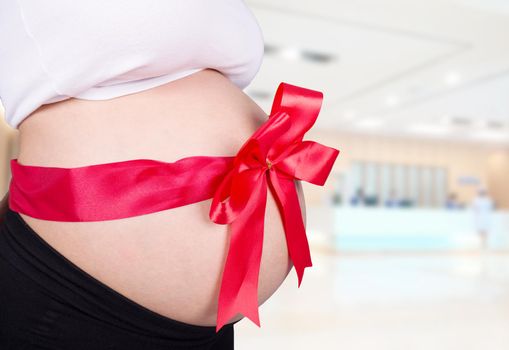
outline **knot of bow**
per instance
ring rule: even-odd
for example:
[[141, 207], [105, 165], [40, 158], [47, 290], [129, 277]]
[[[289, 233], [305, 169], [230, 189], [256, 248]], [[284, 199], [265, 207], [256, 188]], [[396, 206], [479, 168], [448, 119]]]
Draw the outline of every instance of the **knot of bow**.
[[220, 224], [230, 224], [231, 232], [229, 247], [222, 278], [222, 282], [219, 295], [216, 332], [233, 317], [240, 313], [260, 327], [258, 308], [258, 280], [262, 251], [264, 228], [264, 220], [268, 185], [275, 199], [283, 222], [289, 254], [298, 276], [298, 288], [300, 286], [305, 268], [312, 266], [310, 252], [295, 184], [295, 180], [302, 180], [317, 185], [323, 186], [340, 151], [313, 141], [302, 141], [304, 134], [311, 128], [318, 116], [324, 95], [320, 92], [281, 82], [277, 90], [269, 117], [242, 146], [233, 160], [233, 166], [223, 179], [214, 193], [209, 214], [211, 221]]

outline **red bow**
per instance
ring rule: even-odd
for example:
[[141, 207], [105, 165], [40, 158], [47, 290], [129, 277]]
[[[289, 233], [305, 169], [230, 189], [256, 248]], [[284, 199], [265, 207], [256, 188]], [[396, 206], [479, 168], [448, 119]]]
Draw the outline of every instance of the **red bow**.
[[303, 136], [315, 122], [321, 107], [323, 96], [321, 92], [307, 89], [282, 82], [277, 90], [269, 119], [246, 141], [234, 158], [233, 167], [223, 179], [214, 194], [209, 215], [212, 221], [219, 224], [231, 224], [231, 237], [219, 297], [216, 332], [239, 312], [248, 318], [260, 327], [258, 308], [257, 290], [264, 231], [264, 219], [267, 194], [267, 185], [269, 185], [278, 205], [284, 226], [289, 253], [298, 275], [298, 288], [300, 286], [305, 268], [312, 266], [309, 248], [294, 180], [302, 180], [318, 185], [323, 186], [340, 151], [313, 141], [302, 141]]
[[263, 239], [264, 217], [268, 184], [274, 195], [283, 220], [289, 253], [297, 272], [300, 285], [305, 267], [312, 266], [309, 249], [294, 181], [298, 179], [323, 186], [340, 151], [312, 141], [302, 141], [303, 136], [316, 121], [322, 102], [323, 93], [281, 82], [277, 90], [269, 119], [250, 137], [235, 156], [195, 156], [183, 158], [171, 163], [147, 159], [139, 159], [69, 168], [28, 165], [18, 163], [16, 159], [11, 160], [12, 177], [10, 185], [9, 208], [39, 219], [63, 221], [86, 221], [109, 220], [140, 215], [173, 208], [213, 198], [209, 216], [217, 224], [231, 224], [231, 238], [219, 298], [216, 332], [239, 311], [259, 326], [257, 287]]

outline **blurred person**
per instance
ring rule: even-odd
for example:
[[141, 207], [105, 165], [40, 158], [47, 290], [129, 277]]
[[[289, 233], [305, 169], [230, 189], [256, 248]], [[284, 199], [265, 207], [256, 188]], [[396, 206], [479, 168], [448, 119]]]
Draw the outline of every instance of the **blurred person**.
[[400, 207], [405, 208], [409, 208], [414, 206], [414, 201], [412, 199], [408, 198], [404, 198], [400, 200]]
[[330, 206], [339, 206], [342, 204], [343, 200], [342, 188], [341, 183], [342, 185], [342, 179], [341, 175], [336, 175], [336, 178], [333, 184], [333, 187], [330, 192], [328, 191], [325, 196], [326, 200], [326, 204]]
[[366, 199], [364, 192], [365, 191], [361, 188], [358, 188], [355, 193], [350, 199], [350, 204], [353, 206], [361, 206], [365, 205]]
[[378, 206], [379, 203], [379, 199], [377, 195], [375, 194], [373, 195], [366, 195], [364, 200], [364, 204], [369, 207], [374, 207]]
[[445, 207], [448, 209], [457, 209], [461, 208], [461, 206], [457, 199], [457, 197], [456, 193], [449, 193], [445, 203]]
[[332, 194], [331, 199], [332, 205], [334, 206], [338, 206], [342, 204], [342, 196], [341, 192], [337, 189], [335, 189]]
[[485, 250], [488, 246], [488, 238], [489, 232], [491, 228], [491, 217], [494, 207], [493, 201], [488, 194], [485, 188], [481, 187], [478, 191], [477, 194], [472, 203], [472, 207], [474, 214], [474, 222], [476, 230], [480, 238], [481, 242], [481, 247]]
[[390, 190], [389, 196], [385, 201], [384, 203], [385, 207], [399, 207], [400, 205], [400, 201], [397, 197], [396, 195], [396, 191], [393, 189]]

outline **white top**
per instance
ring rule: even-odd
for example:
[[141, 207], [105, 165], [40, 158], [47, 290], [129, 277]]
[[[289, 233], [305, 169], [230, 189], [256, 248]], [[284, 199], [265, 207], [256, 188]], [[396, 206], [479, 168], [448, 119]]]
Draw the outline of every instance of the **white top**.
[[243, 0], [95, 0], [81, 1], [59, 0], [0, 0], [0, 99], [5, 109], [6, 122], [13, 128], [18, 128], [20, 122], [41, 105], [59, 101], [72, 97], [90, 100], [103, 100], [144, 90], [181, 78], [206, 68], [212, 68], [221, 72], [242, 90], [253, 80], [261, 65], [264, 51], [264, 38], [258, 22]]

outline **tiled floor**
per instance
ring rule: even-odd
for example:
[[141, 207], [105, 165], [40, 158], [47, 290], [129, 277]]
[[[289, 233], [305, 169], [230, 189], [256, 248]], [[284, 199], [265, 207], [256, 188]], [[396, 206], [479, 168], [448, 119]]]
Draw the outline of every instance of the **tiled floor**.
[[297, 289], [297, 278], [294, 268], [280, 289], [260, 307], [261, 329], [245, 318], [236, 325], [235, 343], [237, 349], [292, 349], [403, 350], [457, 350], [509, 350], [509, 254], [496, 253], [430, 254], [409, 253], [401, 254], [361, 254], [347, 253], [331, 254], [312, 248], [313, 266], [306, 269], [301, 287]]

